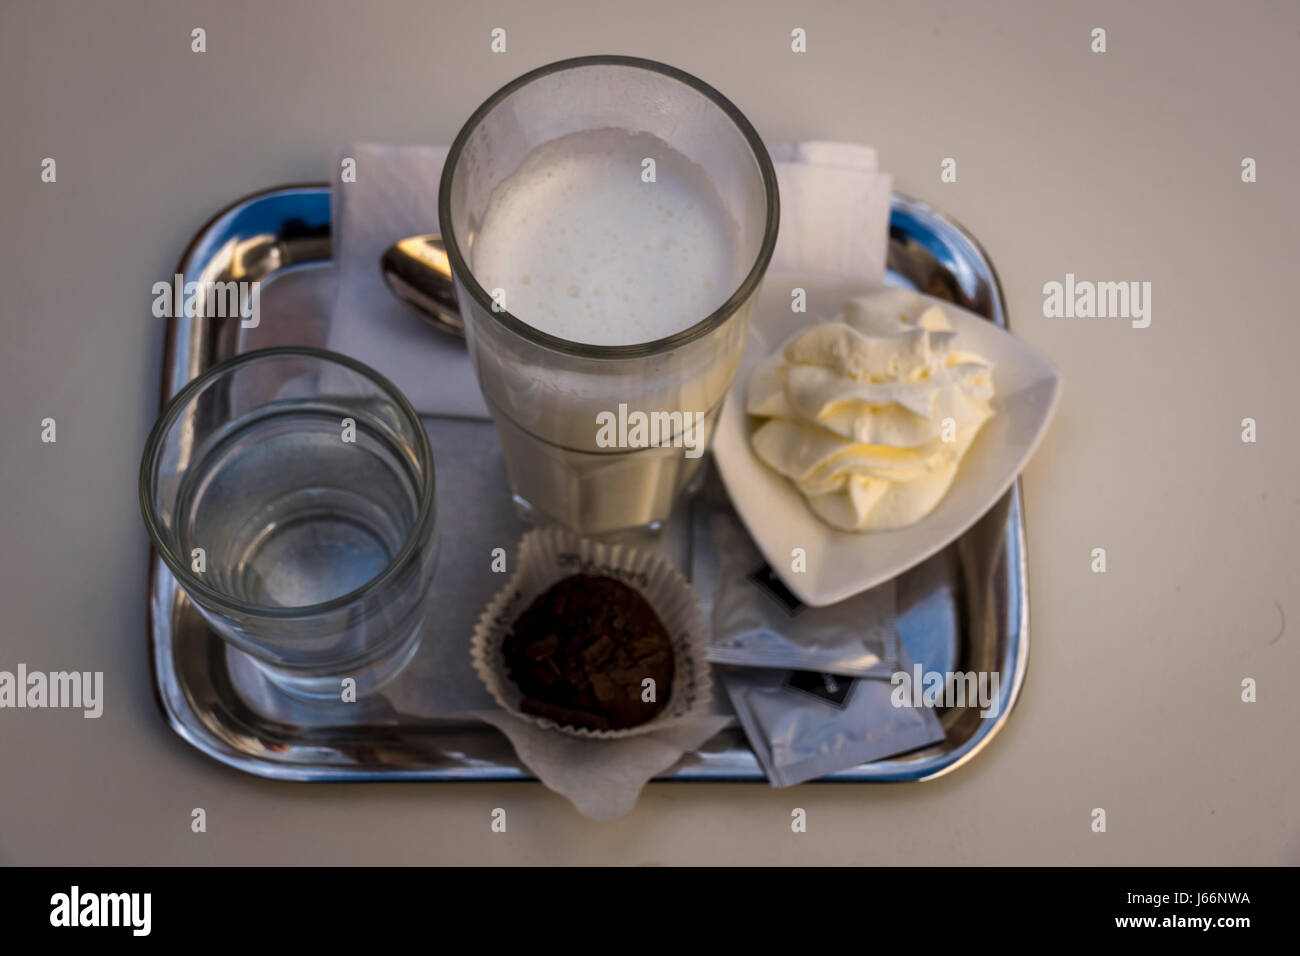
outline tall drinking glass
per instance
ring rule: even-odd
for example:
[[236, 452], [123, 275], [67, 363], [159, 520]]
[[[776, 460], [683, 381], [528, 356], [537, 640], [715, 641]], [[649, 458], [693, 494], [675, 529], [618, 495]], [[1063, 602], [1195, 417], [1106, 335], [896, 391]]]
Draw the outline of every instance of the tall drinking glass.
[[469, 119], [450, 148], [440, 183], [439, 219], [477, 378], [500, 436], [514, 501], [528, 520], [558, 522], [583, 535], [657, 526], [667, 518], [679, 493], [695, 473], [739, 361], [758, 287], [775, 245], [779, 215], [776, 179], [771, 159], [754, 129], [730, 101], [695, 77], [651, 60], [596, 55], [554, 63], [521, 76], [491, 96]]

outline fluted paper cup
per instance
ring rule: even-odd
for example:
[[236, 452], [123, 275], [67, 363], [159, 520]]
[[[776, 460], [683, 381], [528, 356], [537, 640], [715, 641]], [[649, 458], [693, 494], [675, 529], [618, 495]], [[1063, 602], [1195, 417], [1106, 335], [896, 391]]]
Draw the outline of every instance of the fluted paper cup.
[[[677, 569], [652, 552], [585, 539], [557, 527], [533, 529], [521, 539], [514, 574], [481, 615], [472, 637], [471, 654], [476, 672], [498, 704], [513, 715], [541, 727], [584, 738], [615, 739], [653, 732], [709, 712], [712, 684], [705, 640], [705, 623], [693, 589]], [[520, 710], [521, 691], [506, 671], [503, 642], [520, 615], [544, 592], [563, 579], [580, 574], [610, 577], [638, 591], [656, 613], [669, 635], [674, 657], [673, 679], [665, 704], [651, 720], [633, 727], [611, 730], [600, 730], [563, 724]]]

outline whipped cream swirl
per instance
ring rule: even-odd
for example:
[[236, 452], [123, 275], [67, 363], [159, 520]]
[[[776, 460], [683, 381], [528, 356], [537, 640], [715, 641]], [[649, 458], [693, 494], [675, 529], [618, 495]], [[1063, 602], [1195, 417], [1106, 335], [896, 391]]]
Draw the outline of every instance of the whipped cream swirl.
[[860, 532], [894, 530], [920, 521], [938, 505], [955, 479], [959, 463], [992, 410], [993, 387], [990, 362], [956, 347], [956, 334], [942, 310], [908, 291], [889, 290], [847, 301], [840, 320], [819, 323], [797, 333], [752, 372], [747, 388], [747, 413], [767, 419], [752, 435], [753, 450], [767, 465], [793, 481], [815, 513], [834, 528]]

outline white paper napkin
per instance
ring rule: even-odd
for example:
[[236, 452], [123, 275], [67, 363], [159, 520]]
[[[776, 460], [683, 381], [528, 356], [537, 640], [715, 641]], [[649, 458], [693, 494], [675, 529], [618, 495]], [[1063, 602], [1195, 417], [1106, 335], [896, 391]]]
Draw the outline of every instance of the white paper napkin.
[[338, 286], [327, 346], [364, 362], [390, 379], [421, 413], [485, 419], [489, 417], [463, 343], [429, 327], [410, 306], [395, 297], [382, 278], [379, 259], [387, 248], [402, 238], [439, 231], [437, 207], [439, 180], [447, 147], [414, 147], [358, 145], [340, 150], [337, 158], [350, 157], [356, 161], [356, 182], [334, 182], [332, 215], [334, 251]]
[[[423, 415], [488, 418], [464, 345], [433, 330], [386, 288], [378, 264], [385, 248], [406, 236], [438, 232], [437, 190], [446, 148], [357, 144], [337, 153], [355, 159], [356, 181], [334, 183], [334, 243], [338, 288], [327, 346], [366, 362], [393, 381]], [[808, 142], [768, 147], [776, 166], [781, 202], [781, 226], [769, 272], [830, 274], [877, 285], [883, 282], [892, 178], [877, 171], [875, 150], [854, 144]], [[520, 760], [547, 786], [570, 799], [579, 811], [592, 819], [610, 820], [629, 812], [646, 782], [667, 770], [733, 720], [729, 714], [712, 714], [687, 725], [623, 740], [590, 742], [543, 730], [499, 710], [464, 709], [464, 704], [421, 699], [433, 683], [424, 682], [419, 701], [410, 700], [412, 675], [403, 675], [401, 709], [424, 714], [458, 712], [493, 724], [509, 738]], [[460, 636], [438, 635], [441, 641], [462, 640]], [[465, 659], [470, 637], [463, 634]]]
[[548, 787], [569, 799], [578, 811], [590, 819], [605, 821], [618, 818], [632, 809], [646, 782], [675, 765], [685, 754], [695, 750], [732, 721], [730, 715], [708, 715], [691, 722], [644, 735], [616, 740], [586, 740], [539, 728], [501, 709], [471, 712], [475, 716], [495, 726], [508, 737], [518, 757]]
[[[409, 306], [396, 298], [387, 287], [378, 268], [381, 255], [392, 243], [411, 235], [439, 232], [437, 209], [438, 185], [447, 148], [358, 144], [341, 149], [337, 156], [355, 159], [356, 181], [333, 184], [334, 255], [338, 272], [338, 290], [327, 346], [370, 365], [392, 380], [421, 413], [485, 418], [489, 417], [462, 343], [431, 329]], [[781, 204], [779, 237], [769, 271], [796, 274], [823, 273], [875, 284], [883, 282], [892, 179], [877, 170], [875, 149], [848, 143], [806, 142], [769, 146], [777, 173]]]

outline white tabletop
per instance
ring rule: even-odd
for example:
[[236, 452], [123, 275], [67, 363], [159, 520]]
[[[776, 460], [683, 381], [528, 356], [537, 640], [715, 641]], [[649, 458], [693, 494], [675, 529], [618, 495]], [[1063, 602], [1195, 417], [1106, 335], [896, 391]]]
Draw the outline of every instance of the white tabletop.
[[[0, 862], [15, 863], [1300, 863], [1297, 637], [1300, 550], [1295, 357], [1300, 341], [1288, 287], [1294, 282], [1299, 8], [1294, 3], [942, 2], [801, 5], [777, 2], [635, 4], [587, 1], [568, 4], [353, 3], [271, 4], [7, 4], [0, 8], [0, 174], [4, 445], [0, 455], [0, 670], [103, 670], [106, 702], [97, 721], [68, 710], [0, 710]], [[696, 73], [734, 99], [769, 142], [830, 138], [875, 144], [898, 189], [943, 207], [980, 237], [1003, 279], [1013, 331], [1056, 360], [1065, 378], [1063, 405], [1025, 477], [1033, 646], [1025, 694], [1004, 730], [972, 763], [933, 783], [889, 786], [652, 785], [629, 816], [593, 824], [540, 785], [294, 785], [254, 779], [211, 762], [168, 730], [153, 700], [145, 644], [147, 546], [135, 494], [140, 450], [156, 413], [164, 321], [150, 316], [151, 284], [169, 277], [182, 246], [215, 209], [262, 186], [328, 178], [333, 147], [344, 142], [447, 143], [475, 106], [506, 80], [548, 61], [596, 51], [648, 55]], [[1042, 286], [1070, 273], [1082, 280], [1151, 282], [1152, 321], [1044, 318]], [[508, 53], [489, 52], [492, 28], [505, 27]], [[791, 833], [791, 808], [807, 809], [807, 833]], [[790, 52], [793, 29], [807, 30], [807, 53]], [[957, 183], [939, 181], [943, 159], [956, 159]], [[191, 811], [206, 809], [207, 833], [191, 833]], [[57, 442], [41, 443], [42, 419], [57, 420]], [[1243, 678], [1258, 681], [1258, 702], [1241, 701]], [[490, 830], [495, 807], [507, 809], [507, 833]], [[1242, 182], [1243, 158], [1257, 160], [1258, 182]], [[1106, 29], [1106, 53], [1091, 52], [1093, 27]], [[191, 52], [193, 28], [205, 28], [207, 53]], [[56, 159], [57, 182], [41, 182], [43, 158]], [[1107, 549], [1107, 573], [1090, 570], [1097, 547]], [[1106, 833], [1091, 830], [1095, 807], [1107, 810]], [[1257, 442], [1240, 439], [1246, 417], [1257, 421]]]

